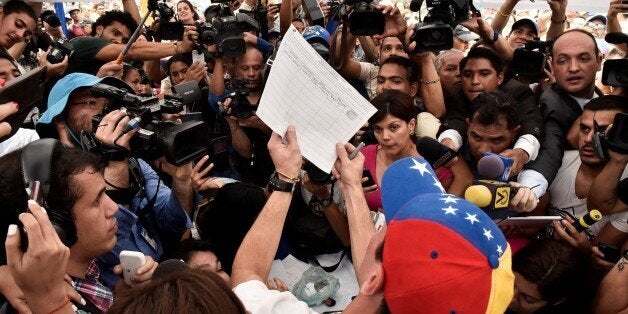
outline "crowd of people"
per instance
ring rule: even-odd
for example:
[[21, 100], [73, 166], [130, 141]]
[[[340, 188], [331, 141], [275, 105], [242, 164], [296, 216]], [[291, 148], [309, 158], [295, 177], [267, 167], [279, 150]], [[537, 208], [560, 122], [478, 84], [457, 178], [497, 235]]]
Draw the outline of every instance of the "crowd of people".
[[[369, 5], [332, 2], [249, 0], [212, 4], [201, 1], [147, 1], [151, 15], [134, 0], [67, 4], [65, 20], [60, 20], [51, 3], [11, 0], [3, 2], [0, 20], [0, 240], [6, 245], [0, 254], [0, 313], [314, 313], [302, 295], [279, 278], [269, 278], [273, 261], [291, 255], [305, 263], [319, 264], [315, 256], [334, 253], [351, 262], [360, 289], [343, 311], [349, 313], [626, 313], [628, 307], [628, 82], [626, 62], [628, 3], [610, 0], [608, 12], [573, 12], [567, 0], [548, 0], [544, 10], [517, 10], [518, 0], [505, 0], [499, 9], [484, 9], [450, 21], [451, 43], [420, 20], [437, 14], [428, 6], [415, 13], [409, 1], [383, 1]], [[329, 174], [301, 156], [298, 127], [289, 126], [285, 134], [277, 134], [255, 114], [274, 58], [287, 31], [295, 31], [377, 110], [348, 142], [336, 144], [337, 160]], [[380, 34], [362, 35], [369, 26], [350, 19], [354, 9], [382, 18]], [[133, 268], [127, 262], [128, 250], [143, 258]], [[320, 281], [307, 286], [312, 294], [325, 290]], [[488, 203], [473, 194], [488, 187]]]

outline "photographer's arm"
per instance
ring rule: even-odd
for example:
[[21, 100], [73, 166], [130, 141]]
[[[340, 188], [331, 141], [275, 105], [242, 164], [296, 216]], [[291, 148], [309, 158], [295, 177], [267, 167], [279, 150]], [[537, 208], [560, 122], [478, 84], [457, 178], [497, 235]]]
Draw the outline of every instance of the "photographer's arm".
[[481, 18], [474, 18], [469, 20], [462, 23], [461, 24], [466, 27], [473, 32], [479, 35], [485, 43], [492, 45], [494, 49], [504, 62], [508, 65], [512, 61], [514, 50], [508, 43], [505, 37], [498, 33], [497, 38], [495, 38], [495, 32], [493, 28]]
[[[624, 12], [628, 12], [628, 4], [622, 4], [622, 0], [611, 0], [607, 16], [606, 33], [610, 33], [617, 32], [621, 33], [622, 29], [621, 24], [618, 18], [618, 14]], [[624, 52], [628, 51], [628, 44], [622, 44], [618, 45], [614, 45]]]
[[[194, 44], [193, 40], [198, 36], [198, 34], [193, 26], [187, 26], [182, 41], [171, 43], [154, 42], [142, 41], [138, 41], [132, 44], [125, 58], [132, 60], [152, 60], [159, 59], [181, 53], [186, 53], [192, 51]], [[102, 61], [112, 61], [116, 59], [125, 47], [125, 45], [119, 44], [109, 44], [102, 48], [95, 56], [96, 59]]]
[[501, 33], [506, 25], [507, 25], [508, 21], [512, 15], [512, 12], [519, 0], [505, 0], [495, 15], [492, 24], [491, 22], [491, 27]]
[[588, 209], [597, 209], [605, 215], [609, 215], [615, 213], [628, 210], [628, 205], [622, 202], [618, 197], [618, 183], [625, 168], [628, 163], [628, 155], [609, 151], [608, 153], [610, 158], [598, 176], [594, 180], [591, 185], [587, 200]]
[[356, 43], [356, 38], [351, 34], [349, 30], [347, 31], [346, 46], [346, 50], [344, 55], [341, 55], [342, 52], [341, 45], [343, 39], [342, 34], [342, 28], [348, 27], [348, 24], [345, 24], [337, 28], [336, 43], [335, 59], [338, 60], [343, 59], [343, 65], [338, 72], [342, 75], [352, 79], [360, 79], [361, 67], [360, 63], [352, 58], [352, 53]]
[[[125, 127], [130, 120], [126, 113], [120, 110], [114, 110], [103, 117], [100, 123], [96, 128], [95, 136], [100, 141], [105, 144], [112, 146], [117, 146], [129, 150], [130, 148], [129, 142], [131, 137], [135, 134], [135, 130], [122, 134]], [[122, 161], [110, 161], [104, 171], [104, 177], [107, 183], [107, 189], [126, 188], [130, 186], [129, 181], [129, 161], [127, 157]]]
[[209, 85], [209, 90], [210, 94], [217, 95], [223, 95], [225, 91], [224, 68], [224, 62], [223, 57], [216, 57], [214, 66], [213, 73], [210, 86]]
[[[122, 0], [124, 12], [129, 13], [138, 25], [141, 21], [141, 16], [139, 11], [139, 7], [136, 2], [135, 0]], [[136, 30], [131, 30], [131, 32], [135, 31]]]
[[[314, 195], [317, 200], [321, 201], [330, 199], [331, 203], [325, 207], [321, 204], [321, 208], [324, 214], [335, 233], [345, 247], [350, 247], [350, 239], [348, 223], [346, 215], [340, 211], [339, 204], [336, 203], [329, 189], [330, 188], [329, 184], [323, 185], [318, 185], [311, 182], [306, 172], [302, 179], [302, 183], [303, 187]], [[333, 189], [335, 185], [331, 185], [331, 189]]]
[[547, 0], [552, 12], [551, 17], [551, 22], [546, 37], [546, 42], [554, 39], [564, 32], [567, 19], [566, 12], [566, 8], [568, 0]]
[[445, 115], [445, 109], [444, 98], [439, 76], [436, 70], [434, 63], [435, 55], [430, 52], [424, 52], [424, 53], [413, 55], [413, 61], [418, 64], [421, 70], [419, 82], [419, 93], [425, 106], [425, 110], [439, 119], [443, 118]]
[[292, 1], [287, 1], [283, 2], [282, 0], [281, 4], [282, 4], [279, 11], [280, 27], [280, 36], [284, 36], [292, 24], [293, 14], [293, 6]]
[[359, 36], [358, 39], [363, 50], [365, 54], [366, 61], [369, 62], [374, 62], [378, 60], [378, 52], [373, 40], [372, 37], [366, 36]]
[[[285, 220], [292, 198], [292, 192], [286, 192], [276, 191], [271, 194], [262, 210], [242, 242], [236, 254], [232, 268], [231, 287], [235, 287], [242, 283], [252, 280], [266, 281], [269, 273], [272, 262], [276, 254]], [[275, 165], [280, 179], [290, 182], [290, 180], [279, 173], [294, 177], [298, 177], [302, 162], [302, 157], [298, 147], [296, 131], [293, 126], [289, 126], [283, 140], [278, 134], [274, 133], [268, 143], [268, 149]]]

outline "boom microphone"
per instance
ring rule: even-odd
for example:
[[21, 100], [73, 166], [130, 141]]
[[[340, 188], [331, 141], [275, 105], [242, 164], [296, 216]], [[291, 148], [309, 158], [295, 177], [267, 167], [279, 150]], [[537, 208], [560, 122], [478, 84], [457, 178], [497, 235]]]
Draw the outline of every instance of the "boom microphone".
[[496, 154], [492, 153], [487, 153], [477, 162], [477, 168], [479, 176], [483, 179], [505, 181], [509, 178], [512, 165], [514, 163], [513, 159]]
[[506, 183], [498, 181], [484, 180], [474, 180], [474, 184], [467, 188], [465, 192], [464, 198], [468, 201], [472, 203], [486, 211], [499, 210], [508, 208], [511, 199], [520, 190], [516, 187], [513, 187]]
[[436, 169], [446, 164], [457, 156], [457, 152], [444, 145], [443, 145], [436, 140], [429, 137], [425, 136], [418, 139], [416, 143], [416, 147], [419, 154], [425, 158], [431, 165], [435, 169]]
[[572, 225], [577, 231], [579, 233], [587, 229], [602, 218], [602, 214], [597, 210], [596, 211], [595, 209], [590, 211], [572, 223]]

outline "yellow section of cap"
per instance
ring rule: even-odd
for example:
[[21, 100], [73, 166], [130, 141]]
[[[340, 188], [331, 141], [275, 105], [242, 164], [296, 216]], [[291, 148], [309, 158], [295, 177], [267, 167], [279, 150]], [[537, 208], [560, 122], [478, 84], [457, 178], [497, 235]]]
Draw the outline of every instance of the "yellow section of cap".
[[512, 261], [510, 245], [508, 245], [499, 260], [499, 266], [492, 271], [492, 276], [491, 280], [492, 282], [489, 300], [486, 310], [487, 314], [499, 313], [500, 314], [504, 313], [508, 307], [514, 295], [514, 275], [512, 271]]
[[594, 221], [599, 221], [602, 217], [602, 216], [601, 212], [595, 209], [589, 212], [592, 219], [596, 220]]

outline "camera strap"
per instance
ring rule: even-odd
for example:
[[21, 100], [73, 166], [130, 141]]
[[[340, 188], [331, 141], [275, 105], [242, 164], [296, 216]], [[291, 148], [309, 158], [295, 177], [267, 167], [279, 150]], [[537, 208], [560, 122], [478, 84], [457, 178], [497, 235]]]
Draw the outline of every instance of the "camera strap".
[[83, 150], [84, 150], [102, 157], [106, 160], [121, 161], [125, 159], [130, 157], [130, 151], [121, 147], [117, 146], [113, 146], [103, 143], [96, 138], [94, 134], [88, 132], [82, 131], [79, 142]]

